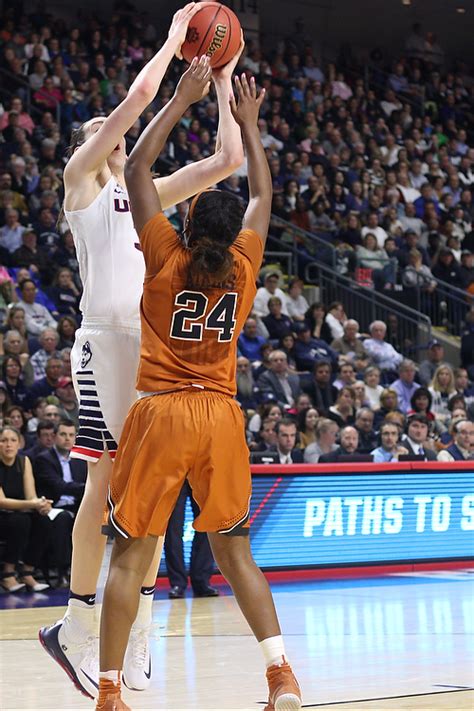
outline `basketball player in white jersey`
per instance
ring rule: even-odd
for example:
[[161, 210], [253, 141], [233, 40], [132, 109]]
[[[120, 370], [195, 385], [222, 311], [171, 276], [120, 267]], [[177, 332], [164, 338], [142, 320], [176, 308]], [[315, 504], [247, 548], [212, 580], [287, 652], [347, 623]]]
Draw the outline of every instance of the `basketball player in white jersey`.
[[[140, 346], [139, 308], [145, 269], [132, 219], [123, 175], [126, 158], [124, 135], [154, 98], [169, 64], [185, 39], [188, 22], [200, 6], [191, 2], [174, 16], [167, 41], [157, 54], [142, 70], [133, 83], [125, 100], [106, 118], [94, 118], [82, 126], [73, 137], [72, 155], [64, 171], [66, 216], [74, 236], [84, 289], [81, 305], [83, 318], [71, 356], [73, 379], [80, 406], [80, 427], [73, 455], [89, 461], [88, 478], [84, 497], [74, 525], [70, 596], [65, 617], [39, 633], [41, 643], [83, 694], [96, 698], [98, 688], [97, 647], [95, 613], [95, 593], [106, 540], [100, 531], [112, 464], [125, 418], [136, 397], [135, 382]], [[164, 208], [172, 206], [230, 175], [244, 161], [240, 130], [232, 117], [229, 105], [232, 72], [238, 60], [237, 56], [227, 66], [213, 74], [219, 106], [219, 127], [215, 155], [156, 180]], [[131, 632], [124, 667], [124, 684], [140, 691], [150, 686], [151, 662], [148, 643], [154, 589], [163, 541], [158, 543], [155, 557], [143, 582], [138, 613]]]

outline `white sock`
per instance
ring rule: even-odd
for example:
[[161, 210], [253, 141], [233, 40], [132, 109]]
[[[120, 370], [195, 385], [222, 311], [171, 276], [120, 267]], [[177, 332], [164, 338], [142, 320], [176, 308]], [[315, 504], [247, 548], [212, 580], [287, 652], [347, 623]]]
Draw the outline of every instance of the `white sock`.
[[63, 619], [63, 625], [62, 630], [66, 636], [71, 641], [81, 640], [88, 637], [97, 635], [97, 625], [95, 617], [95, 605], [88, 605], [76, 599], [69, 599], [68, 606]]
[[263, 654], [267, 668], [273, 665], [277, 665], [281, 664], [286, 660], [286, 656], [284, 644], [282, 636], [280, 635], [262, 640], [259, 644]]
[[154, 596], [150, 588], [141, 588], [146, 590], [146, 593], [140, 592], [139, 606], [135, 620], [132, 627], [134, 629], [141, 629], [150, 627], [152, 620], [152, 609]]
[[112, 682], [116, 685], [119, 685], [121, 680], [121, 671], [117, 670], [110, 670], [103, 672], [99, 672], [99, 679], [105, 679]]

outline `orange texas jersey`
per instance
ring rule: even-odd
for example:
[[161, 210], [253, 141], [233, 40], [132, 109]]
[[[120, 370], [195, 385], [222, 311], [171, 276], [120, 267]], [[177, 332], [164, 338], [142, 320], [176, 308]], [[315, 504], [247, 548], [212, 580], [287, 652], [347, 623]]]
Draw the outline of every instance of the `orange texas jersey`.
[[195, 384], [230, 395], [236, 395], [236, 342], [252, 307], [256, 292], [255, 280], [263, 258], [263, 245], [258, 235], [249, 229], [241, 231], [230, 249], [234, 259], [233, 268], [225, 284], [189, 283], [188, 272], [191, 259], [189, 250], [184, 247], [173, 227], [163, 213], [157, 213], [142, 229], [140, 241], [145, 259], [146, 271], [141, 307], [141, 353], [137, 384], [138, 391], [157, 392]]

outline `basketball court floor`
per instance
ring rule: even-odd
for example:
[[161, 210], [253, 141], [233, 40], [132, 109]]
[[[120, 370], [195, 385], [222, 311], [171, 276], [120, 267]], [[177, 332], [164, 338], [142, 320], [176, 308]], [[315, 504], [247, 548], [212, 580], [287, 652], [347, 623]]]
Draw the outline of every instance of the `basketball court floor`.
[[[365, 709], [474, 709], [474, 570], [465, 570], [384, 575], [363, 579], [324, 580], [272, 583], [289, 656], [302, 686], [305, 708], [361, 711]], [[266, 688], [261, 655], [229, 589], [222, 586], [220, 598], [168, 601], [166, 585], [161, 581], [154, 605], [153, 682], [151, 690], [141, 693], [125, 691], [124, 696], [132, 709], [256, 710], [265, 708]], [[94, 709], [94, 703], [81, 696], [36, 641], [39, 626], [55, 621], [62, 614], [67, 597], [64, 590], [35, 595], [0, 595], [0, 709]]]

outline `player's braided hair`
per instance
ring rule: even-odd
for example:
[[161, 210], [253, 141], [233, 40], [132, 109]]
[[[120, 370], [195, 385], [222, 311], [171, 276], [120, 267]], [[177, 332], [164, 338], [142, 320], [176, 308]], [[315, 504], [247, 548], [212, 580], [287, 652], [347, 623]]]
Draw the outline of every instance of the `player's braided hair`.
[[190, 283], [202, 282], [211, 277], [213, 282], [224, 282], [231, 272], [233, 265], [233, 257], [228, 248], [233, 244], [242, 227], [243, 207], [239, 198], [230, 193], [216, 190], [202, 193], [196, 201], [190, 220], [190, 226], [191, 234], [189, 244], [191, 259], [189, 278]]

